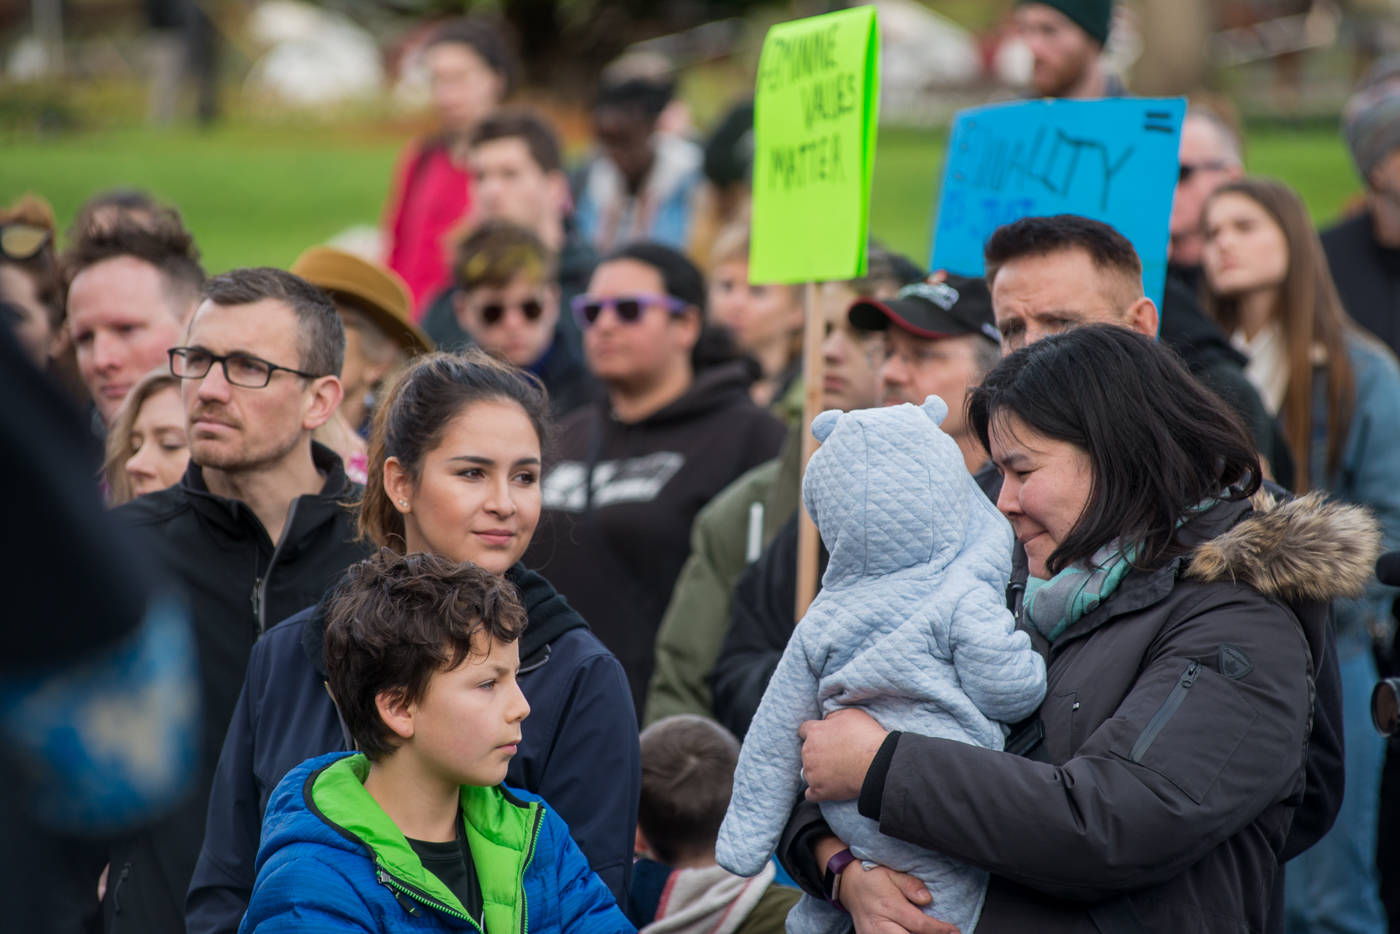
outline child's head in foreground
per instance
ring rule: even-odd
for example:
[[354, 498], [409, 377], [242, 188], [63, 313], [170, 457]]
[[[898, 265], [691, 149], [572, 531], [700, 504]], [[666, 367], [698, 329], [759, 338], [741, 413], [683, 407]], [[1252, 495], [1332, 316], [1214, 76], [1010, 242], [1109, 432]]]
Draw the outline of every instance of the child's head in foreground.
[[657, 721], [640, 734], [642, 782], [639, 806], [637, 849], [669, 867], [713, 865], [715, 840], [729, 805], [740, 745], [733, 735], [714, 721], [695, 715], [677, 715]]
[[456, 784], [486, 786], [500, 784], [521, 737], [521, 723], [530, 709], [515, 680], [519, 662], [517, 642], [527, 618], [512, 585], [477, 566], [423, 553], [402, 555], [383, 549], [351, 567], [329, 602], [324, 640], [324, 656], [330, 688], [357, 748], [375, 765], [407, 757], [411, 765]]

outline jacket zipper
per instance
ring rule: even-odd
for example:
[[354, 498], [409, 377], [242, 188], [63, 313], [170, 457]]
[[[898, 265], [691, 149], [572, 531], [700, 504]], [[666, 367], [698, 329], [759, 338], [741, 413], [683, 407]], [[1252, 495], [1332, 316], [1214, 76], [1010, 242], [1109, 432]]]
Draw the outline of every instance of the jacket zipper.
[[396, 894], [396, 899], [401, 894], [421, 904], [468, 923], [475, 929], [484, 934], [484, 928], [469, 915], [459, 911], [435, 899], [418, 889], [395, 878], [380, 865], [376, 867], [377, 880]]
[[522, 873], [520, 883], [520, 894], [522, 909], [522, 917], [520, 934], [528, 934], [528, 900], [525, 896], [523, 883], [524, 873], [531, 861], [536, 847], [544, 812], [542, 806], [536, 805], [534, 812], [534, 817], [530, 841], [522, 867]]
[[290, 536], [300, 496], [292, 501], [283, 528], [282, 534], [276, 545], [264, 575], [255, 582], [254, 603], [259, 636], [266, 631], [266, 619], [267, 591], [272, 573], [283, 546]]
[[1130, 755], [1130, 760], [1135, 763], [1141, 763], [1158, 734], [1166, 725], [1185, 699], [1187, 693], [1195, 682], [1201, 666], [1199, 662], [1193, 660], [1189, 664], [1167, 698], [1153, 716], [1133, 746]]
[[[524, 674], [535, 671], [541, 668], [549, 662], [552, 655], [552, 648], [547, 642], [541, 651], [543, 656], [536, 661], [532, 661], [527, 665], [523, 665], [516, 671], [517, 677]], [[538, 651], [534, 655], [541, 655]]]
[[121, 890], [129, 875], [132, 863], [128, 861], [124, 863], [116, 881], [112, 886], [111, 893], [111, 899], [114, 913], [119, 914], [122, 912], [120, 901]]

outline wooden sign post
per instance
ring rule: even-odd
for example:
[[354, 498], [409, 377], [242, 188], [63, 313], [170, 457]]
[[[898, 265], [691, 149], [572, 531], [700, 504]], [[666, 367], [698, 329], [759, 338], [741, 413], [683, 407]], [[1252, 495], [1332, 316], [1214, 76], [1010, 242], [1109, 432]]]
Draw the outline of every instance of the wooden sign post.
[[[874, 6], [865, 6], [774, 25], [768, 32], [761, 53], [755, 91], [755, 140], [750, 261], [751, 283], [805, 284], [803, 466], [816, 446], [807, 429], [821, 408], [824, 323], [816, 282], [854, 278], [865, 273], [870, 183], [872, 177], [879, 90], [879, 39]], [[797, 615], [800, 620], [816, 591], [817, 532], [806, 513], [800, 518]]]

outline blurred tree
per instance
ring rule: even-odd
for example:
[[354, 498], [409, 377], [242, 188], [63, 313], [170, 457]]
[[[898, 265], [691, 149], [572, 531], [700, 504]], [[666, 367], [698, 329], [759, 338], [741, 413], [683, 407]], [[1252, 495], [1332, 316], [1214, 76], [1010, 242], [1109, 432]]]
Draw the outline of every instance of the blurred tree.
[[1150, 95], [1171, 95], [1187, 93], [1206, 86], [1210, 62], [1208, 37], [1217, 26], [1215, 5], [1209, 0], [1142, 0], [1138, 5], [1142, 35], [1151, 39], [1144, 42], [1141, 56], [1134, 69], [1131, 85], [1135, 93]]
[[[500, 0], [493, 2], [438, 0], [398, 0], [401, 8], [415, 7], [425, 17], [477, 12], [501, 16], [509, 25], [517, 38], [525, 83], [548, 88], [556, 96], [583, 100], [591, 95], [596, 77], [605, 65], [634, 43], [691, 29], [711, 21], [739, 15], [765, 7], [792, 8], [798, 5], [748, 0]], [[842, 3], [801, 4], [803, 9], [790, 15], [806, 15], [840, 7]]]

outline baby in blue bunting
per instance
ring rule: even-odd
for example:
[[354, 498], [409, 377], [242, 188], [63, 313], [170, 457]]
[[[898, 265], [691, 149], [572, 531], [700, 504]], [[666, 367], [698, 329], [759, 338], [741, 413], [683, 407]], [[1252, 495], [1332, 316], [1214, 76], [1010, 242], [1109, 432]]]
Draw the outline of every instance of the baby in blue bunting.
[[[1045, 665], [1004, 605], [1014, 540], [1010, 526], [972, 480], [956, 442], [939, 428], [948, 410], [941, 399], [931, 395], [921, 407], [908, 404], [846, 413], [826, 411], [813, 420], [812, 432], [823, 445], [812, 457], [803, 480], [803, 498], [830, 554], [820, 593], [798, 625], [767, 688], [742, 747], [732, 797], [716, 846], [717, 862], [734, 873], [751, 876], [762, 870], [802, 789], [799, 725], [844, 707], [860, 707], [886, 728], [1002, 749], [1007, 724], [1031, 715], [1045, 696]], [[823, 816], [856, 857], [920, 877], [934, 897], [929, 912], [969, 934], [975, 928], [987, 886], [986, 872], [881, 834], [876, 823], [858, 814], [855, 800], [822, 804]], [[848, 929], [850, 918], [826, 903], [805, 895], [788, 917], [788, 931], [836, 933]]]

